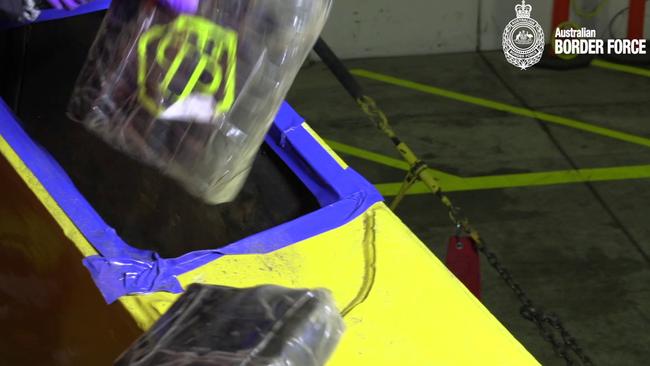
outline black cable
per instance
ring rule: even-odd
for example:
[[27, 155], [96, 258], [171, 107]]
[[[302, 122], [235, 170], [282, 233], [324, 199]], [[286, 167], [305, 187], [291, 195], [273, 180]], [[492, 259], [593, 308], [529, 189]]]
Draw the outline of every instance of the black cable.
[[362, 88], [355, 78], [350, 73], [346, 66], [341, 61], [338, 57], [321, 37], [319, 37], [314, 47], [316, 53], [335, 76], [345, 89], [356, 101], [363, 97], [363, 93]]
[[627, 11], [629, 11], [630, 6], [627, 6], [616, 13], [610, 20], [608, 24], [608, 37], [610, 38], [614, 38], [613, 30], [612, 28], [615, 21], [622, 15]]
[[[610, 38], [614, 38], [613, 29], [613, 25], [618, 18], [630, 9], [630, 5], [618, 11], [610, 20], [608, 24], [608, 37]], [[646, 0], [647, 3], [650, 0]]]

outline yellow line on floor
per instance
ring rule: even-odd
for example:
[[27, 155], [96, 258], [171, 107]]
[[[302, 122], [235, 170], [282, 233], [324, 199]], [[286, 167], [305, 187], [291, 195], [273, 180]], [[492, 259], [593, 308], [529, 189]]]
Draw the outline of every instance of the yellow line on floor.
[[[603, 181], [610, 181], [634, 179], [650, 179], [650, 165], [642, 165], [640, 166], [629, 166], [609, 168], [596, 168], [548, 172], [515, 174], [467, 178], [445, 179], [440, 179], [441, 185], [446, 192], [507, 188], [564, 184]], [[376, 187], [383, 196], [393, 196], [397, 194], [402, 182], [377, 184]], [[424, 185], [419, 182], [410, 189], [408, 194], [421, 194], [430, 193]]]
[[334, 151], [367, 160], [398, 169], [407, 171], [410, 169], [408, 164], [404, 161], [369, 151], [349, 145], [344, 144], [333, 140], [325, 139], [325, 141]]
[[592, 66], [598, 67], [611, 70], [623, 72], [640, 76], [650, 77], [650, 69], [614, 63], [599, 59], [594, 59], [591, 63]]
[[515, 106], [495, 101], [468, 95], [423, 84], [365, 70], [359, 69], [350, 70], [354, 75], [430, 94], [484, 107], [540, 120], [616, 139], [648, 147], [650, 147], [650, 139], [644, 137], [631, 134], [598, 126], [588, 123], [573, 119]]
[[[401, 170], [406, 171], [410, 169], [409, 165], [404, 161], [384, 155], [349, 145], [328, 139], [324, 141], [336, 152], [370, 161]], [[448, 179], [458, 178], [458, 177], [444, 172], [433, 169], [430, 170], [436, 178], [441, 179], [445, 178]]]
[[[429, 169], [445, 191], [464, 191], [521, 187], [590, 182], [601, 181], [609, 181], [633, 179], [645, 179], [650, 178], [650, 165], [642, 165], [638, 166], [628, 166], [608, 168], [597, 168], [531, 173], [523, 173], [503, 175], [464, 178], [433, 169]], [[335, 152], [363, 159], [405, 171], [409, 170], [408, 164], [400, 160], [332, 140], [324, 140]], [[379, 184], [375, 185], [384, 196], [394, 196], [399, 190], [401, 182]], [[418, 182], [409, 192], [409, 194], [419, 194], [428, 193], [427, 188]]]

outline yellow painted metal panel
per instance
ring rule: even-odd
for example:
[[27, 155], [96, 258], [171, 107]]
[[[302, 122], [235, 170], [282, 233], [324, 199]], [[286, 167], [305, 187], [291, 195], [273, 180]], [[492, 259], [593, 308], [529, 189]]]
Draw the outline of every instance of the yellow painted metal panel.
[[[179, 277], [184, 286], [195, 282], [239, 287], [272, 284], [294, 287], [324, 287], [332, 290], [339, 309], [343, 309], [360, 300], [345, 317], [347, 332], [329, 365], [538, 365], [536, 361], [512, 336], [383, 203], [378, 203], [361, 216], [342, 227], [266, 255], [241, 255], [224, 257]], [[146, 308], [149, 300], [162, 312], [172, 303], [174, 296], [156, 294], [151, 296], [139, 296], [140, 306]]]
[[[345, 310], [347, 331], [330, 364], [335, 365], [537, 365], [536, 361], [512, 336], [457, 280], [383, 203], [379, 203], [346, 225], [269, 254], [227, 256], [178, 277], [184, 286], [194, 282], [242, 287], [263, 284], [275, 284], [293, 287], [324, 287], [332, 290], [340, 309]], [[91, 255], [96, 252], [8, 145], [0, 137], [0, 150], [49, 212], [80, 254]], [[171, 304], [178, 295], [164, 293], [123, 297], [120, 302], [141, 328], [147, 329]], [[98, 336], [97, 343], [104, 340]]]

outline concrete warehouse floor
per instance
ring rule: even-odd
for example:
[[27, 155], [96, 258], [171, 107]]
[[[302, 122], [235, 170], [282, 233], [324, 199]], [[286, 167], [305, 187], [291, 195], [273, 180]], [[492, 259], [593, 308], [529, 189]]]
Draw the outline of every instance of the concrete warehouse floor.
[[[548, 113], [535, 120], [520, 110], [464, 98], [455, 94], [445, 97], [439, 89], [420, 91], [366, 78], [358, 78], [387, 113], [400, 137], [436, 170], [464, 178], [506, 176], [499, 180], [492, 178], [469, 180], [441, 176], [452, 191], [451, 198], [460, 206], [534, 301], [557, 313], [597, 365], [645, 365], [650, 356], [650, 130], [650, 68], [634, 74], [594, 66], [573, 71], [554, 71], [535, 68], [522, 72], [506, 63], [501, 52], [354, 60], [346, 62], [348, 66], [514, 106]], [[289, 101], [325, 139], [399, 159], [389, 140], [372, 126], [323, 65], [316, 63], [303, 68], [290, 94]], [[483, 303], [544, 365], [563, 365], [533, 325], [519, 316], [519, 301], [482, 259]], [[444, 258], [447, 240], [454, 230], [442, 206], [429, 194], [409, 195], [396, 212], [439, 258]], [[402, 182], [405, 171], [369, 160], [367, 155], [340, 153], [349, 164], [375, 184]], [[570, 172], [574, 168], [591, 169], [580, 175]], [[597, 130], [598, 126], [628, 134]], [[389, 193], [391, 186], [383, 185], [381, 190]], [[584, 182], [586, 176], [599, 181]], [[531, 176], [524, 173], [544, 173]]]

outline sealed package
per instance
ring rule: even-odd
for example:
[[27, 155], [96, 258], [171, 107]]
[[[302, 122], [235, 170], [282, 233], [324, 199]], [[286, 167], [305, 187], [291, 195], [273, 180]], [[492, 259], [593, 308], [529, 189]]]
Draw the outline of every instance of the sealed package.
[[229, 202], [236, 196], [247, 176], [256, 154], [291, 84], [323, 27], [331, 5], [331, 0], [200, 0], [196, 14], [178, 14], [159, 5], [153, 0], [114, 0], [108, 12], [75, 87], [69, 107], [69, 117], [83, 124], [110, 144], [139, 160], [156, 167], [179, 182], [191, 193], [210, 203]]
[[323, 366], [339, 341], [344, 328], [343, 322], [327, 290], [296, 290], [273, 286], [264, 286], [246, 289], [237, 289], [219, 286], [192, 285], [162, 317], [115, 362], [116, 366], [178, 366], [182, 365], [223, 366], [245, 365], [250, 366]]

